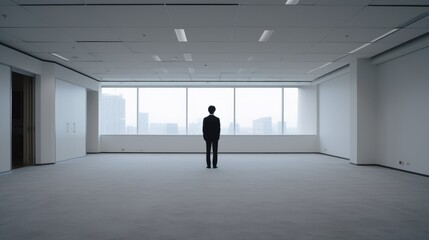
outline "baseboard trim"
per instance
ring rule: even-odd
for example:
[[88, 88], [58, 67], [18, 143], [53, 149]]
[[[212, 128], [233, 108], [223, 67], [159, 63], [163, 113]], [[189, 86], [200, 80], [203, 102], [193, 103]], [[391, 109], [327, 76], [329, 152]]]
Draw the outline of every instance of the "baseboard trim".
[[323, 153], [319, 152], [316, 152], [316, 153], [327, 156], [338, 158], [340, 159], [349, 161], [351, 159], [347, 158], [338, 156], [330, 154]]
[[429, 175], [425, 174], [419, 173], [414, 172], [405, 170], [392, 167], [380, 165], [378, 164], [374, 164], [377, 166], [378, 166], [394, 170], [403, 172], [410, 173], [416, 175], [422, 176], [425, 177], [429, 177]]
[[378, 164], [361, 164], [351, 163], [350, 161], [350, 164], [357, 166], [373, 166], [387, 168], [393, 170], [399, 171], [412, 174], [426, 177], [429, 177], [429, 175], [423, 174], [405, 170], [392, 167], [382, 165]]

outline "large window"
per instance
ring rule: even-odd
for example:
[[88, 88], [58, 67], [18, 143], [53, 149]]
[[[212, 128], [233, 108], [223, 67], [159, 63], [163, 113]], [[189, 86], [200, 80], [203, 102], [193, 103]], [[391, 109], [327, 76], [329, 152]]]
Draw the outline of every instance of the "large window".
[[100, 109], [100, 130], [101, 134], [137, 134], [137, 88], [102, 88], [101, 94]]
[[236, 88], [236, 134], [267, 135], [278, 134], [282, 134], [282, 89], [280, 88]]
[[215, 114], [221, 121], [221, 135], [270, 135], [293, 134], [317, 134], [317, 92], [315, 87], [291, 88], [169, 88], [118, 88], [106, 87], [101, 90], [100, 107], [100, 126], [101, 134], [127, 134], [198, 135], [202, 134], [202, 119], [208, 115], [208, 106], [213, 105], [217, 108]]
[[186, 88], [139, 88], [139, 109], [138, 113], [139, 119], [139, 125], [138, 130], [139, 134], [160, 134], [169, 135], [186, 134]]
[[215, 115], [219, 116], [221, 121], [221, 134], [234, 134], [234, 115], [233, 107], [234, 97], [234, 89], [230, 88], [188, 88], [188, 134], [202, 134], [202, 121], [205, 116], [209, 115], [208, 110], [208, 106], [213, 105], [217, 108]]
[[296, 134], [298, 130], [298, 89], [296, 88], [285, 88], [284, 91], [284, 124], [284, 133], [287, 134]]

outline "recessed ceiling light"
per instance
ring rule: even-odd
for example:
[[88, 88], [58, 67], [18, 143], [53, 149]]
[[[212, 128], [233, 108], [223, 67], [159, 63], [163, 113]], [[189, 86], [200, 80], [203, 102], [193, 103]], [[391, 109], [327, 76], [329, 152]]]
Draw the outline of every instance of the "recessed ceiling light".
[[185, 61], [190, 61], [188, 62], [192, 61], [192, 55], [190, 54], [184, 54]]
[[56, 53], [52, 53], [50, 54], [65, 61], [70, 61], [70, 60]]
[[186, 34], [184, 29], [175, 29], [176, 36], [179, 42], [187, 42], [187, 39]]
[[285, 3], [285, 5], [294, 5], [298, 4], [299, 0], [287, 0]]
[[312, 70], [307, 73], [311, 73], [315, 71], [323, 68], [333, 63], [334, 62], [330, 62], [323, 64], [323, 65]]
[[264, 30], [264, 31], [259, 39], [259, 42], [264, 42], [268, 41], [268, 40], [271, 36], [273, 32], [273, 30]]
[[382, 39], [383, 38], [388, 37], [386, 36], [390, 35], [399, 30], [399, 28], [395, 28], [378, 37], [372, 40], [371, 43], [373, 43]]
[[349, 52], [349, 54], [352, 54], [370, 45], [372, 43], [366, 43], [361, 46]]
[[155, 61], [160, 62], [163, 60], [157, 55], [153, 55], [152, 57]]
[[193, 68], [188, 68], [189, 73], [191, 74], [195, 74], [195, 69]]

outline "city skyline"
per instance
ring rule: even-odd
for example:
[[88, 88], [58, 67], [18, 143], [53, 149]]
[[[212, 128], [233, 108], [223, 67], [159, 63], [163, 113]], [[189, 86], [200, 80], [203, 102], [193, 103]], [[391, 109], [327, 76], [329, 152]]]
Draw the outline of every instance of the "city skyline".
[[[281, 100], [282, 89], [238, 89], [234, 91], [230, 89], [189, 89], [186, 93], [183, 88], [164, 89], [122, 88], [103, 88], [101, 98], [101, 116], [100, 126], [101, 134], [158, 134], [175, 135], [179, 134], [198, 135], [202, 134], [202, 119], [208, 115], [207, 106], [212, 102], [216, 102], [217, 110], [215, 114], [221, 118], [222, 134], [227, 135], [239, 134], [270, 135], [286, 134], [297, 128], [297, 106], [288, 106], [292, 111], [281, 110], [282, 106]], [[297, 105], [297, 89], [284, 89], [293, 93], [283, 97], [293, 105]], [[166, 94], [173, 95], [179, 93], [175, 96], [167, 99]], [[285, 122], [283, 124], [281, 115], [283, 111]], [[260, 99], [264, 95], [269, 99]], [[237, 105], [233, 109], [231, 102]], [[238, 96], [233, 98], [233, 94]], [[274, 116], [269, 113], [274, 113]]]

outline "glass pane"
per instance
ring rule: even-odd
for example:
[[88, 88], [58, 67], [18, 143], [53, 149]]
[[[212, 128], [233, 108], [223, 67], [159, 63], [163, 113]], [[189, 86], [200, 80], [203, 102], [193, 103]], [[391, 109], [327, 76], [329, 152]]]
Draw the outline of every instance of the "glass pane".
[[102, 88], [101, 94], [100, 107], [100, 134], [137, 134], [137, 88]]
[[211, 104], [216, 107], [215, 115], [220, 118], [221, 124], [221, 134], [234, 134], [233, 123], [233, 88], [189, 88], [188, 91], [188, 134], [202, 134], [202, 124], [203, 118], [209, 115], [208, 108]]
[[160, 134], [169, 135], [186, 134], [186, 88], [139, 88], [139, 134]]
[[282, 96], [281, 88], [236, 88], [236, 134], [247, 134], [264, 135], [281, 134], [282, 132], [281, 116], [282, 108]]
[[284, 133], [287, 134], [296, 134], [298, 129], [298, 89], [296, 88], [285, 88], [284, 91]]

